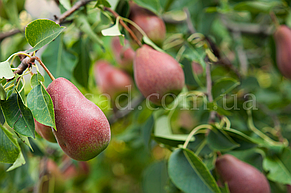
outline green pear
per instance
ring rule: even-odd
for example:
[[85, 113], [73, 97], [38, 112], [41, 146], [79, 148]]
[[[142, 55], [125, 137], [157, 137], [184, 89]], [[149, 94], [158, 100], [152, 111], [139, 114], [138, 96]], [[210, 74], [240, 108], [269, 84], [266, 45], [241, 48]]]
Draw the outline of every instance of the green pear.
[[291, 58], [291, 29], [284, 25], [282, 25], [278, 27], [274, 34], [274, 39], [276, 46], [276, 55], [277, 65], [279, 69], [283, 76], [284, 76], [287, 78], [291, 79], [291, 62], [290, 64]]
[[184, 73], [180, 65], [174, 58], [167, 54], [159, 51], [152, 49], [149, 45], [144, 45], [137, 50], [134, 60], [134, 76], [137, 87], [146, 98], [155, 104], [160, 105], [166, 105], [172, 102], [177, 96], [181, 91], [185, 83]]
[[94, 70], [96, 82], [99, 87], [100, 91], [105, 94], [108, 94], [113, 101], [119, 94], [129, 92], [130, 87], [134, 84], [133, 83], [131, 77], [126, 73], [119, 69], [113, 66], [107, 62], [102, 60], [100, 60], [95, 63]]
[[49, 126], [45, 125], [44, 125], [40, 123], [34, 119], [35, 125], [35, 130], [41, 137], [50, 142], [55, 143], [57, 142], [54, 135], [52, 129], [54, 129]]
[[[137, 5], [136, 3], [132, 2], [130, 2], [130, 13], [128, 18], [137, 24], [145, 33], [148, 37], [150, 39], [156, 44], [160, 46], [161, 46], [165, 38], [166, 32], [166, 28], [164, 23], [163, 20], [154, 13], [147, 9]], [[138, 39], [140, 40], [142, 39], [142, 35], [134, 26], [130, 25], [129, 24], [130, 29], [134, 32]]]
[[131, 48], [129, 43], [125, 38], [124, 42], [124, 46], [121, 45], [118, 37], [113, 37], [111, 43], [111, 47], [116, 61], [121, 67], [123, 69], [129, 72], [132, 72], [133, 68], [133, 60], [135, 55], [135, 51]]
[[100, 109], [100, 108], [86, 98], [77, 88], [77, 87], [65, 78], [57, 78], [47, 87], [47, 91], [51, 97], [54, 105], [56, 127], [57, 131], [53, 130], [53, 132], [62, 150], [70, 157], [76, 160], [83, 161], [89, 160], [95, 157], [107, 147], [110, 141], [111, 135], [109, 122], [104, 114]]
[[225, 154], [217, 159], [215, 164], [217, 172], [223, 181], [227, 183], [230, 191], [230, 193], [270, 193], [270, 187], [268, 181], [264, 175], [260, 171], [254, 167], [244, 162], [229, 154]]

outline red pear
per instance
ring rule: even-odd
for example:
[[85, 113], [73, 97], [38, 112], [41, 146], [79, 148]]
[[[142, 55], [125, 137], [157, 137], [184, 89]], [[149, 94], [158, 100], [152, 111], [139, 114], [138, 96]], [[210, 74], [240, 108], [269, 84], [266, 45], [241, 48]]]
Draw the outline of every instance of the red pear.
[[201, 65], [197, 62], [193, 61], [192, 63], [192, 67], [193, 73], [194, 73], [198, 75], [199, 75], [203, 73], [203, 69]]
[[[139, 6], [131, 1], [130, 6], [130, 10], [129, 19], [136, 23], [146, 34], [152, 41], [158, 45], [162, 45], [163, 42], [166, 34], [166, 28], [164, 23], [163, 20], [154, 13], [147, 9]], [[129, 26], [130, 28], [140, 40], [142, 39], [142, 35], [134, 26], [130, 25]]]
[[282, 74], [287, 78], [291, 79], [291, 34], [291, 29], [284, 25], [282, 25], [278, 27], [274, 34], [274, 38], [276, 45], [276, 55], [277, 65]]
[[111, 135], [109, 122], [100, 108], [86, 98], [77, 88], [77, 87], [65, 78], [57, 78], [46, 88], [51, 97], [54, 105], [56, 127], [57, 131], [53, 130], [55, 136], [61, 148], [68, 156], [76, 160], [83, 161], [89, 160], [95, 157], [107, 147], [110, 141]]
[[44, 125], [40, 123], [34, 119], [35, 125], [35, 131], [43, 138], [50, 142], [55, 143], [57, 142], [54, 135], [52, 129], [54, 129], [49, 126], [45, 125]]
[[221, 177], [223, 181], [227, 183], [230, 191], [230, 193], [270, 193], [270, 187], [267, 179], [266, 178], [259, 170], [252, 166], [242, 161], [231, 155], [225, 154], [217, 159], [216, 162], [216, 169], [218, 173]]
[[180, 65], [174, 58], [167, 54], [158, 51], [153, 49], [147, 45], [143, 45], [142, 47], [137, 50], [136, 55], [134, 59], [134, 75], [137, 86], [143, 95], [152, 102], [159, 105], [169, 104], [181, 91], [185, 83], [184, 77], [184, 73]]
[[113, 101], [119, 94], [128, 92], [128, 90], [133, 84], [131, 77], [126, 73], [119, 69], [113, 66], [107, 62], [102, 60], [96, 62], [94, 67], [95, 75], [96, 82], [100, 89], [102, 93], [107, 94], [111, 97]]
[[133, 49], [130, 46], [129, 42], [125, 39], [124, 42], [124, 46], [121, 45], [118, 37], [113, 37], [112, 40], [111, 44], [112, 50], [114, 54], [116, 61], [121, 67], [122, 68], [130, 72], [132, 72], [133, 58], [134, 60], [135, 53]]

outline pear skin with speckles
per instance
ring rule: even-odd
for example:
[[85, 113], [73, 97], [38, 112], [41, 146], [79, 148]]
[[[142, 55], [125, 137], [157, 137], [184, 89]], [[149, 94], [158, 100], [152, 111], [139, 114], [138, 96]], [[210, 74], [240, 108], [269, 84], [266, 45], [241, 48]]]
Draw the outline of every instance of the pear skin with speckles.
[[57, 78], [47, 87], [47, 91], [51, 96], [54, 106], [56, 127], [57, 131], [53, 130], [53, 132], [62, 150], [71, 158], [80, 161], [86, 161], [95, 157], [107, 147], [111, 138], [110, 124], [101, 109], [83, 95], [77, 88], [77, 87], [65, 78]]
[[142, 47], [137, 50], [134, 60], [134, 76], [136, 84], [138, 88], [147, 100], [149, 100], [155, 104], [163, 106], [168, 104], [172, 102], [177, 96], [181, 91], [185, 83], [184, 73], [180, 65], [174, 58], [169, 55], [165, 53], [160, 52], [154, 49], [147, 45], [143, 45]]
[[274, 40], [276, 44], [276, 59], [278, 68], [282, 74], [284, 76], [289, 79], [291, 79], [291, 53], [291, 29], [288, 27], [284, 25], [282, 25], [278, 27], [274, 34]]
[[271, 192], [269, 184], [267, 179], [259, 170], [252, 166], [244, 162], [229, 154], [225, 154], [217, 159], [215, 164], [216, 170], [219, 175], [223, 181], [227, 183], [230, 191], [230, 193], [269, 193]]

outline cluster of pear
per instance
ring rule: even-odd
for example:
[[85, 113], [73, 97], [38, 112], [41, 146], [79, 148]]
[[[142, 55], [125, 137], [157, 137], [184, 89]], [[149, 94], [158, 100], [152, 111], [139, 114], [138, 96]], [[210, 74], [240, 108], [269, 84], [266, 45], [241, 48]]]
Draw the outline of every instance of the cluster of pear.
[[223, 183], [227, 183], [230, 193], [269, 193], [271, 192], [269, 184], [267, 179], [264, 174], [261, 173], [258, 169], [251, 165], [240, 160], [230, 154], [226, 154], [221, 156], [217, 159], [215, 164], [216, 170], [220, 177]]
[[61, 165], [59, 167], [56, 162], [51, 159], [45, 159], [41, 161], [40, 167], [39, 169], [43, 172], [40, 177], [37, 187], [38, 192], [43, 193], [55, 192], [56, 193], [61, 193], [65, 192], [66, 188], [66, 181], [72, 181], [74, 185], [78, 185], [82, 183], [89, 177], [90, 171], [90, 167], [88, 163], [86, 162], [79, 162], [73, 163], [71, 159], [69, 157], [65, 156], [62, 161]]
[[[114, 100], [118, 95], [124, 92], [128, 92], [128, 87], [133, 85], [132, 78], [128, 75], [131, 74], [133, 68], [134, 79], [137, 87], [144, 96], [153, 103], [157, 105], [170, 104], [181, 91], [185, 83], [184, 73], [179, 63], [171, 56], [165, 53], [158, 51], [147, 45], [143, 45], [135, 51], [130, 46], [135, 47], [132, 39], [129, 43], [126, 39], [124, 47], [120, 44], [119, 39], [116, 37], [112, 39], [111, 47], [115, 57], [116, 62], [120, 65], [121, 69], [116, 68], [105, 61], [97, 61], [94, 69], [96, 77], [96, 82], [102, 93], [107, 94]], [[155, 44], [160, 45], [163, 43], [166, 33], [166, 28], [162, 19], [149, 10], [139, 6], [133, 2], [130, 2], [130, 10], [129, 19], [136, 23]], [[142, 35], [138, 29], [129, 24], [129, 26], [139, 40], [142, 41]], [[128, 71], [126, 73], [122, 70]]]

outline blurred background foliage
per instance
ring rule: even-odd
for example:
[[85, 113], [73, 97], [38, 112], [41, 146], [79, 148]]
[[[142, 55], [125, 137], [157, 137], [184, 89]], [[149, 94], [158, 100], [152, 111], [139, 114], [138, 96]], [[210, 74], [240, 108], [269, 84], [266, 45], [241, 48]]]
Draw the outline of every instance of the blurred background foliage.
[[[217, 96], [225, 93], [219, 88], [232, 87], [237, 81], [241, 85], [234, 88], [227, 96], [226, 106], [230, 108], [237, 104], [237, 109], [223, 110], [222, 99], [217, 102], [221, 108], [219, 113], [228, 117], [231, 123], [231, 127], [253, 138], [254, 134], [248, 125], [249, 116], [243, 108], [246, 94], [251, 94], [255, 97], [257, 109], [252, 112], [254, 125], [276, 141], [281, 137], [291, 140], [291, 121], [290, 117], [291, 87], [290, 81], [282, 77], [276, 66], [276, 49], [272, 35], [275, 29], [271, 15], [275, 15], [279, 23], [291, 27], [291, 20], [290, 1], [270, 0], [253, 1], [225, 0], [218, 1], [214, 0], [205, 1], [193, 0], [135, 0], [136, 3], [151, 10], [163, 18], [166, 24], [167, 36], [162, 48], [168, 53], [180, 61], [183, 66], [187, 85], [189, 90], [205, 91], [205, 70], [199, 74], [193, 74], [192, 61], [201, 62], [201, 67], [205, 69], [205, 54], [202, 48], [195, 48], [186, 41], [192, 33], [187, 19], [193, 24], [196, 32], [206, 35], [213, 42], [219, 50], [222, 60], [212, 66], [212, 79], [218, 91]], [[168, 129], [174, 134], [188, 134], [197, 125], [208, 123], [209, 110], [196, 110], [176, 108], [172, 110], [149, 110], [144, 101], [140, 108], [136, 108], [127, 117], [120, 119], [111, 125], [112, 141], [106, 150], [94, 159], [88, 162], [90, 169], [85, 178], [79, 181], [72, 178], [59, 177], [65, 179], [64, 183], [59, 183], [60, 188], [50, 192], [80, 192], [113, 193], [142, 192], [146, 193], [181, 192], [170, 180], [167, 169], [167, 161], [173, 148], [186, 141], [171, 138], [164, 130]], [[82, 92], [89, 99], [99, 106], [109, 118], [114, 115], [109, 101], [102, 97], [94, 78], [93, 66], [96, 61], [101, 59], [106, 60], [116, 66], [120, 65], [115, 61], [111, 46], [111, 37], [105, 37], [101, 35], [101, 30], [110, 27], [113, 23], [109, 16], [95, 7], [96, 1], [93, 1], [68, 18], [65, 31], [53, 42], [36, 53], [53, 73], [55, 77], [65, 77], [72, 81]], [[66, 168], [63, 163], [64, 155], [58, 145], [47, 142], [37, 135], [37, 140], [29, 139], [33, 149], [33, 153], [26, 145], [21, 145], [26, 164], [10, 172], [6, 172], [10, 164], [0, 164], [0, 192], [6, 193], [15, 192], [23, 193], [30, 192], [37, 192], [43, 158], [54, 161], [63, 172]], [[77, 1], [29, 0], [0, 0], [0, 34], [18, 28], [21, 32], [29, 22], [38, 18], [54, 19], [54, 15], [60, 15]], [[23, 32], [0, 40], [0, 61], [4, 61], [13, 53], [29, 48]], [[263, 160], [264, 154], [258, 148], [249, 148], [253, 143], [247, 143], [248, 147], [240, 150], [232, 149], [230, 153], [263, 171]], [[200, 155], [209, 169], [213, 169], [213, 161], [215, 157], [211, 148], [216, 147], [215, 140], [209, 142], [201, 151]], [[107, 1], [125, 18], [128, 14], [126, 6], [120, 6], [126, 0], [112, 0]], [[202, 134], [196, 136], [196, 141], [190, 144], [190, 149], [197, 151], [206, 137]], [[287, 191], [284, 185], [270, 180], [272, 191], [278, 193]], [[228, 60], [244, 77], [239, 77], [226, 65]], [[204, 102], [199, 100], [187, 102], [186, 106], [194, 103], [201, 107]], [[134, 86], [132, 98], [140, 96], [138, 90]], [[24, 92], [28, 94], [31, 88], [28, 80]], [[80, 68], [87, 68], [85, 76], [79, 73]], [[267, 154], [276, 153], [276, 149], [269, 148]], [[179, 51], [183, 45], [185, 50], [181, 56]], [[51, 82], [45, 74], [46, 86]], [[227, 78], [232, 81], [221, 82], [221, 78]], [[72, 160], [73, 166], [77, 167], [78, 163]], [[15, 66], [19, 65], [19, 60], [15, 60]], [[62, 67], [61, 71], [54, 71], [58, 67]], [[184, 103], [179, 103], [179, 107], [185, 107]], [[56, 182], [60, 179], [56, 176]], [[163, 132], [158, 129], [163, 128]]]

